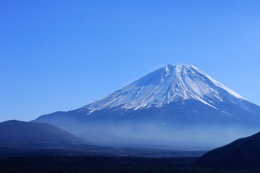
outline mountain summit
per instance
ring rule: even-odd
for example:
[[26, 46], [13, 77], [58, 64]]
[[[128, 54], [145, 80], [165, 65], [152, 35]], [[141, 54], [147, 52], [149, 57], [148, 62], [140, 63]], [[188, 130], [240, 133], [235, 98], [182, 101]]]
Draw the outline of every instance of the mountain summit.
[[118, 108], [123, 109], [131, 109], [135, 110], [148, 108], [153, 107], [162, 107], [172, 102], [175, 102], [187, 100], [196, 100], [202, 103], [215, 109], [217, 109], [214, 102], [232, 101], [237, 99], [240, 101], [246, 100], [241, 96], [233, 91], [229, 89], [206, 74], [200, 70], [196, 67], [191, 65], [167, 65], [143, 77], [121, 89], [108, 96], [103, 99], [86, 106], [85, 108], [89, 109], [90, 113], [97, 110]]
[[41, 116], [33, 121], [40, 122], [51, 123], [72, 133], [84, 139], [89, 142], [93, 142], [98, 144], [137, 145], [167, 145], [179, 149], [179, 147], [189, 148], [194, 147], [208, 146], [215, 147], [231, 141], [237, 138], [260, 130], [258, 126], [260, 122], [260, 107], [248, 101], [241, 96], [215, 80], [205, 73], [194, 66], [190, 65], [167, 65], [137, 80], [102, 99], [75, 110], [64, 112], [57, 112], [50, 114]]

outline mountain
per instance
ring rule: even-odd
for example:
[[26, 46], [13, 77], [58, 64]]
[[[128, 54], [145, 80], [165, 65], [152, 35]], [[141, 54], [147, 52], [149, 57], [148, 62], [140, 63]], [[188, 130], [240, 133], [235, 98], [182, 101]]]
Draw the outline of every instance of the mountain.
[[156, 107], [158, 108], [173, 102], [187, 100], [195, 100], [215, 109], [217, 109], [215, 105], [216, 102], [231, 101], [235, 100], [239, 104], [246, 99], [244, 98], [213, 79], [204, 73], [194, 66], [172, 65], [168, 65], [153, 72], [127, 86], [122, 89], [117, 91], [105, 98], [92, 104], [88, 105], [85, 107], [89, 112], [89, 114], [95, 111], [105, 109], [123, 109], [127, 110], [131, 109], [135, 110], [148, 108], [152, 107]]
[[258, 133], [251, 136], [244, 138], [239, 139], [229, 144], [211, 151], [202, 156], [197, 162], [197, 166], [208, 168], [227, 169], [260, 169], [260, 133]]
[[41, 123], [23, 122], [21, 121], [12, 120], [0, 123], [0, 147], [19, 148], [32, 148], [51, 147], [51, 148], [63, 145], [80, 145], [84, 144], [84, 142], [78, 138], [67, 132], [56, 127], [52, 125]]
[[217, 81], [196, 67], [191, 65], [167, 65], [137, 80], [102, 99], [75, 110], [64, 112], [57, 112], [41, 116], [33, 122], [43, 122], [53, 124], [70, 132], [90, 142], [101, 144], [122, 145], [148, 146], [172, 147], [176, 149], [183, 149], [192, 148], [197, 150], [219, 146], [245, 135], [247, 135], [259, 130], [258, 124], [260, 123], [260, 107], [248, 101], [244, 98]]

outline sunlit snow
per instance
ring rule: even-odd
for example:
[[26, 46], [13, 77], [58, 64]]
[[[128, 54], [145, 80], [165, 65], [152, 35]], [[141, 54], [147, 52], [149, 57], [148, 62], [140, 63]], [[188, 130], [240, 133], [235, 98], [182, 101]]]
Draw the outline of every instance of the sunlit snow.
[[[175, 101], [186, 100], [196, 100], [215, 109], [217, 109], [214, 105], [215, 102], [221, 102], [225, 99], [230, 99], [231, 102], [234, 98], [242, 100], [246, 100], [243, 97], [228, 88], [215, 80], [205, 73], [200, 70], [196, 67], [191, 65], [168, 65], [165, 67], [163, 67], [137, 80], [121, 89], [116, 91], [112, 94], [100, 100], [86, 106], [90, 113], [97, 110], [114, 108], [129, 109], [133, 109], [135, 110], [144, 108], [155, 107], [161, 107], [165, 105]], [[222, 98], [224, 94], [225, 98]]]

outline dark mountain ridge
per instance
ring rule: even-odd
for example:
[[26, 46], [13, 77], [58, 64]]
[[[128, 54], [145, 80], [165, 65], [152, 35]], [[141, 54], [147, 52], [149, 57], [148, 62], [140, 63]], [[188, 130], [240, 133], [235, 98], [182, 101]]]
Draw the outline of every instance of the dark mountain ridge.
[[7, 121], [0, 123], [0, 147], [5, 147], [18, 148], [25, 147], [23, 148], [37, 147], [35, 148], [44, 147], [53, 147], [63, 145], [81, 145], [85, 143], [80, 139], [65, 131], [54, 126], [49, 124], [41, 123], [26, 122], [14, 120], [9, 120], [11, 121]]
[[229, 144], [211, 151], [202, 156], [196, 163], [197, 166], [208, 168], [223, 169], [260, 169], [260, 132], [251, 136], [239, 139]]

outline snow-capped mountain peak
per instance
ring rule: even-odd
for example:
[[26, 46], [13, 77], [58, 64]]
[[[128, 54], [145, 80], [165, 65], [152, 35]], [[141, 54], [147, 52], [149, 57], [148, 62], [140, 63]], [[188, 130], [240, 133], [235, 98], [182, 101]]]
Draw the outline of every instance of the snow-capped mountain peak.
[[168, 65], [148, 74], [106, 97], [100, 100], [88, 105], [84, 107], [88, 109], [90, 113], [97, 110], [114, 108], [131, 109], [135, 110], [140, 109], [152, 107], [161, 107], [170, 103], [175, 102], [189, 100], [196, 100], [201, 102], [208, 106], [217, 109], [214, 104], [217, 102], [221, 102], [225, 100], [245, 100], [243, 97], [228, 88], [215, 80], [205, 73], [196, 67], [192, 65], [172, 65], [170, 64]]
[[182, 147], [188, 144], [185, 150], [189, 150], [193, 147], [197, 148], [202, 145], [205, 147], [227, 143], [225, 141], [243, 136], [259, 130], [260, 116], [260, 107], [246, 100], [241, 96], [215, 80], [194, 66], [190, 65], [168, 65], [152, 72], [122, 88], [102, 99], [75, 110], [65, 112], [61, 111], [41, 116], [34, 122], [49, 123], [72, 132], [85, 140], [104, 145], [113, 145], [118, 144], [122, 146], [131, 144], [145, 146], [149, 146], [154, 144], [162, 146], [168, 145], [176, 149], [180, 149], [178, 146]]

